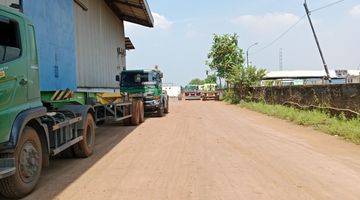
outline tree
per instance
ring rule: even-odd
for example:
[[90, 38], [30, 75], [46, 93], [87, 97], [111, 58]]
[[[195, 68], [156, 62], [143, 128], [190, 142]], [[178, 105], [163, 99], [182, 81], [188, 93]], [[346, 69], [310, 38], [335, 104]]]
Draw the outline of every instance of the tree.
[[204, 79], [205, 83], [210, 84], [216, 84], [217, 82], [217, 78], [216, 74], [210, 74], [210, 76], [209, 74], [205, 80]]
[[191, 85], [202, 85], [206, 82], [205, 81], [198, 78], [194, 78], [196, 79], [192, 79], [189, 83]]
[[234, 67], [238, 65], [243, 65], [244, 61], [242, 49], [238, 48], [238, 38], [237, 34], [229, 35], [230, 34], [220, 35], [215, 34], [213, 39], [213, 43], [210, 51], [208, 55], [208, 61], [206, 62], [210, 69], [215, 70], [220, 78], [228, 79], [230, 74]]
[[260, 70], [253, 66], [245, 67], [244, 64], [243, 50], [238, 47], [238, 36], [235, 34], [232, 35], [227, 34], [223, 35], [214, 35], [213, 42], [211, 49], [208, 55], [208, 61], [206, 62], [210, 69], [215, 70], [220, 78], [224, 78], [232, 87], [234, 89], [238, 91], [240, 99], [245, 99], [249, 94], [251, 87], [259, 85], [260, 81], [265, 75], [266, 70], [260, 69]]

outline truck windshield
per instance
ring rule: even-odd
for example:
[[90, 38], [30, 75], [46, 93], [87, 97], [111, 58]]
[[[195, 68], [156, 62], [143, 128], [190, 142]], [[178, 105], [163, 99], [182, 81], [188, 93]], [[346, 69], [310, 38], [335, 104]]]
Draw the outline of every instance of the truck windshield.
[[149, 82], [149, 73], [131, 72], [121, 73], [121, 87], [127, 87], [142, 86], [144, 82]]
[[18, 23], [9, 19], [0, 16], [0, 64], [8, 62], [16, 59], [19, 57], [21, 53], [19, 27]]

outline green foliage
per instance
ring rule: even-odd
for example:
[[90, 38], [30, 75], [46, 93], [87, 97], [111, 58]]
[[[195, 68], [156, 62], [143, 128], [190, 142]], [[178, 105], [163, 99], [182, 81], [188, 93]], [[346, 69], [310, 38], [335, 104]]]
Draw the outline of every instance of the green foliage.
[[243, 50], [238, 47], [238, 36], [235, 34], [232, 35], [227, 34], [223, 35], [214, 35], [213, 42], [211, 49], [208, 55], [208, 61], [206, 62], [210, 69], [215, 70], [220, 78], [224, 78], [233, 88], [240, 91], [240, 99], [247, 99], [251, 87], [259, 85], [261, 79], [265, 74], [265, 70], [261, 69], [260, 70], [253, 66], [245, 67], [244, 64]]
[[205, 84], [205, 81], [198, 78], [196, 78], [192, 80], [188, 83], [191, 85], [201, 85]]
[[238, 47], [238, 38], [237, 34], [229, 35], [231, 34], [219, 35], [215, 34], [213, 38], [213, 43], [210, 51], [208, 55], [208, 59], [207, 64], [211, 69], [216, 71], [219, 77], [223, 78], [228, 79], [228, 77], [232, 72], [233, 68], [238, 65], [243, 65], [244, 59], [242, 55], [243, 51]]
[[217, 78], [216, 74], [210, 74], [212, 75], [208, 75], [206, 79], [203, 81], [207, 84], [216, 84], [217, 82]]
[[326, 113], [319, 111], [315, 110], [311, 111], [307, 110], [301, 110], [290, 107], [279, 105], [270, 105], [263, 103], [246, 102], [242, 102], [240, 105], [241, 107], [249, 109], [272, 116], [291, 121], [297, 124], [307, 126], [311, 126], [316, 129], [331, 135], [335, 135], [340, 136], [357, 144], [360, 144], [360, 119], [353, 119], [349, 120], [344, 117], [333, 117]]

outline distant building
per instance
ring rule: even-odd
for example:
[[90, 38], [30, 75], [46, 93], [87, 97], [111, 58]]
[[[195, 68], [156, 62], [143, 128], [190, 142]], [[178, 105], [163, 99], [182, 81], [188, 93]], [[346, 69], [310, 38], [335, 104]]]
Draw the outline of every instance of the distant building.
[[[265, 76], [261, 82], [261, 86], [279, 86], [300, 85], [319, 85], [329, 83], [326, 79], [326, 74], [325, 70], [295, 70], [291, 71], [271, 71]], [[356, 83], [360, 83], [360, 70], [330, 70], [331, 84], [337, 84]]]
[[170, 84], [164, 84], [163, 88], [167, 93], [170, 97], [176, 97], [176, 98], [181, 94], [181, 90], [182, 90], [181, 86], [178, 86]]
[[360, 83], [360, 70], [348, 70], [347, 83]]

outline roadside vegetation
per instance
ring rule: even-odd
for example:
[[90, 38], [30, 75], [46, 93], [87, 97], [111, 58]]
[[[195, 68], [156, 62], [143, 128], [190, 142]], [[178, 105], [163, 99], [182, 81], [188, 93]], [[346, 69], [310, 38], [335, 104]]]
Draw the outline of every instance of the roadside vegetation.
[[247, 102], [241, 102], [239, 105], [243, 108], [245, 108], [262, 113], [267, 115], [272, 116], [290, 121], [295, 123], [299, 125], [310, 126], [317, 130], [319, 130], [328, 134], [342, 137], [353, 142], [353, 143], [360, 144], [360, 119], [347, 119], [343, 116], [337, 117], [333, 117], [328, 114], [327, 113], [315, 110], [301, 110], [294, 108], [281, 105], [271, 105], [263, 103]]
[[[249, 96], [249, 92], [251, 87], [259, 85], [260, 81], [266, 72], [264, 69], [259, 69], [252, 65], [248, 66], [243, 65], [245, 62], [243, 50], [239, 46], [239, 38], [237, 34], [232, 34], [218, 35], [214, 34], [212, 46], [208, 55], [208, 59], [206, 63], [211, 70], [215, 72], [220, 81], [223, 80], [225, 81], [227, 89], [225, 93], [225, 98], [231, 99], [232, 101], [237, 102], [241, 99], [245, 99]], [[240, 95], [236, 95], [233, 91], [234, 88], [239, 91]]]

